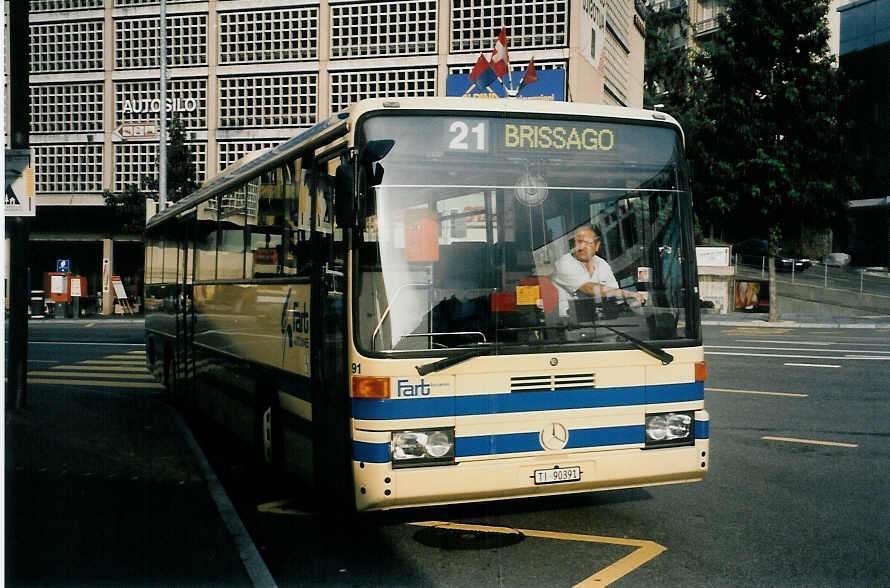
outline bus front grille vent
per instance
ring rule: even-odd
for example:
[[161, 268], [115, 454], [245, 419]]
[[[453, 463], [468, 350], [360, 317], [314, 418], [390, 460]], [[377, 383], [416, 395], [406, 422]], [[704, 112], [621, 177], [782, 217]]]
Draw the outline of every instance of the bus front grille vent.
[[519, 376], [511, 377], [511, 392], [552, 391], [557, 390], [568, 389], [591, 388], [596, 386], [595, 374], [591, 373], [583, 374], [565, 374], [530, 376]]

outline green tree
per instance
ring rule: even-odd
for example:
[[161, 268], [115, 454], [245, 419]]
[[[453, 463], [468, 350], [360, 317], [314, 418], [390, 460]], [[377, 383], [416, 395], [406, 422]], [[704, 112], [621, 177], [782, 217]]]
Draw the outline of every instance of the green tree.
[[116, 193], [109, 190], [104, 190], [104, 198], [106, 205], [111, 209], [112, 222], [110, 228], [112, 233], [117, 232], [128, 234], [141, 233], [144, 228], [146, 219], [146, 196], [140, 190], [138, 186], [132, 184], [125, 187], [124, 192]]
[[[770, 292], [775, 292], [774, 256], [783, 240], [798, 239], [802, 228], [824, 228], [841, 209], [856, 183], [843, 167], [844, 137], [839, 114], [845, 90], [828, 49], [827, 0], [790, 0], [780, 3], [769, 0], [728, 0], [728, 11], [719, 17], [719, 31], [695, 61], [708, 72], [702, 109], [703, 119], [698, 135], [700, 156], [696, 168], [696, 192], [721, 203], [710, 207], [712, 223], [721, 222], [714, 210], [729, 212], [734, 224], [731, 233], [734, 237], [764, 235], [770, 239]], [[769, 319], [775, 320], [778, 309], [773, 295]]]
[[644, 106], [651, 109], [660, 104], [661, 108], [679, 119], [688, 116], [693, 109], [693, 87], [696, 75], [692, 54], [686, 43], [690, 26], [687, 6], [684, 2], [672, 8], [667, 2], [647, 12], [646, 25], [644, 79]]
[[[141, 233], [145, 225], [146, 205], [146, 198], [158, 192], [159, 176], [143, 175], [139, 185], [127, 185], [122, 193], [115, 193], [109, 190], [104, 191], [105, 204], [111, 208], [114, 221], [114, 229], [126, 233]], [[196, 170], [192, 155], [185, 142], [185, 127], [183, 121], [175, 115], [168, 124], [167, 172], [168, 184], [168, 202], [175, 202], [197, 189]]]
[[[187, 196], [198, 188], [196, 167], [191, 152], [185, 142], [186, 136], [185, 124], [178, 115], [174, 115], [168, 122], [167, 143], [167, 199], [171, 204]], [[159, 176], [142, 176], [142, 188], [146, 191], [157, 193], [159, 184]]]
[[[705, 77], [695, 59], [695, 50], [689, 43], [690, 24], [687, 2], [666, 2], [648, 11], [646, 19], [646, 37], [644, 77], [644, 107], [662, 110], [676, 118], [683, 128], [686, 141], [687, 156], [695, 163], [700, 156], [697, 149], [699, 131], [703, 123], [701, 109], [701, 93], [698, 88]], [[704, 204], [712, 207], [720, 203], [713, 197]], [[696, 215], [700, 215], [707, 210], [697, 204]]]

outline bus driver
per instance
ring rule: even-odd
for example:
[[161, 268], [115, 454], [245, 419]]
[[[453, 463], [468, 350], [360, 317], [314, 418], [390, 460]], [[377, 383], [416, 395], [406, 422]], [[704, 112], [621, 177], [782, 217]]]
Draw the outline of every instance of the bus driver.
[[596, 255], [601, 245], [600, 231], [589, 224], [582, 224], [574, 231], [574, 244], [572, 250], [559, 258], [556, 263], [553, 281], [560, 289], [559, 306], [559, 316], [568, 316], [568, 301], [570, 297], [584, 296], [593, 297], [600, 301], [603, 297], [623, 298], [632, 297], [642, 305], [646, 299], [641, 293], [620, 289], [610, 266], [604, 259]]

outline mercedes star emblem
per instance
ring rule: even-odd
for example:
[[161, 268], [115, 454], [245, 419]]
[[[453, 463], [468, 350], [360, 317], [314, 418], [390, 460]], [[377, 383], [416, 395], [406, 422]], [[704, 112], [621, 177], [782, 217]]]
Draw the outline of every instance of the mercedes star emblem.
[[563, 449], [566, 445], [568, 441], [568, 430], [561, 423], [550, 423], [542, 429], [539, 437], [541, 445], [544, 449], [553, 450]]

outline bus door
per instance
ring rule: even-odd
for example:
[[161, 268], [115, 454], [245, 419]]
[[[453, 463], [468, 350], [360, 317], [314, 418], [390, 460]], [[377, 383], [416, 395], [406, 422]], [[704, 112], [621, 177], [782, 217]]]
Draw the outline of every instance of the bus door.
[[[334, 213], [334, 182], [336, 170], [341, 161], [339, 156], [314, 166], [313, 248], [315, 253], [314, 260], [310, 326], [312, 355], [313, 403], [313, 440], [317, 487], [328, 501], [341, 506], [346, 499], [353, 500], [351, 482], [344, 484], [343, 479], [351, 480], [351, 445], [349, 427], [350, 408], [346, 364], [346, 237], [344, 232], [337, 224]], [[329, 480], [333, 483], [326, 487], [325, 480]]]
[[194, 254], [195, 213], [191, 212], [179, 218], [177, 224], [177, 232], [179, 236], [179, 257], [177, 281], [178, 286], [176, 312], [176, 346], [177, 350], [176, 373], [176, 384], [180, 398], [187, 401], [194, 398], [194, 386], [195, 360], [193, 347], [194, 337], [195, 317], [193, 299]]

